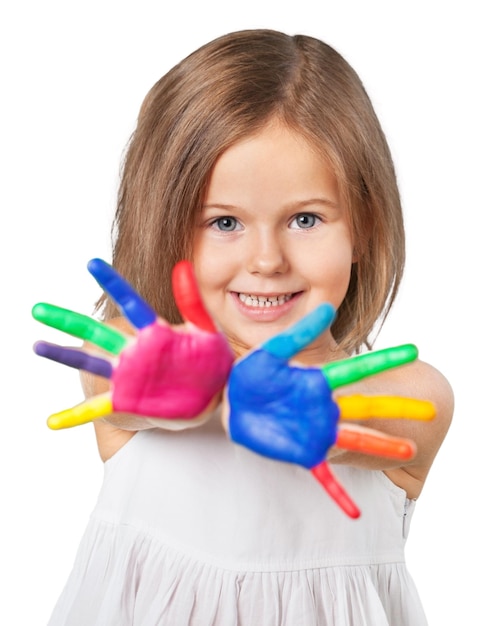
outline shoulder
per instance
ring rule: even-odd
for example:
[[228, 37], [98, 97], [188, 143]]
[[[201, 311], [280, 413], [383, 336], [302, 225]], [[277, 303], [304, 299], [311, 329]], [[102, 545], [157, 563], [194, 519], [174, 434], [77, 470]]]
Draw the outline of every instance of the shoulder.
[[452, 388], [446, 377], [437, 369], [428, 363], [418, 360], [408, 365], [397, 369], [394, 375], [397, 384], [402, 387], [402, 391], [406, 391], [406, 395], [410, 395], [416, 398], [430, 400], [434, 405], [437, 413], [442, 421], [451, 422], [454, 409], [454, 396]]
[[448, 379], [437, 369], [424, 361], [417, 361], [402, 368], [400, 373], [398, 369], [394, 375], [398, 390], [398, 395], [403, 395], [432, 402], [435, 409], [435, 418], [429, 422], [420, 423], [416, 420], [406, 420], [407, 436], [415, 442], [417, 449], [416, 455], [412, 462], [400, 468], [392, 469], [385, 472], [391, 480], [405, 489], [410, 497], [418, 497], [437, 454], [446, 436], [452, 421], [454, 410], [454, 394]]
[[452, 417], [454, 406], [454, 396], [452, 388], [448, 380], [440, 371], [430, 364], [420, 360], [417, 360], [408, 364], [385, 371], [366, 380], [365, 385], [367, 390], [371, 393], [381, 393], [427, 400], [434, 404], [436, 411], [443, 421], [449, 421]]
[[344, 456], [343, 461], [383, 470], [394, 483], [405, 490], [410, 498], [416, 498], [420, 493], [431, 467], [451, 424], [454, 410], [454, 395], [450, 383], [440, 371], [428, 363], [418, 360], [403, 366], [388, 370], [345, 388], [340, 391], [340, 395], [359, 393], [367, 395], [380, 395], [406, 397], [430, 401], [435, 407], [435, 417], [429, 421], [409, 419], [378, 419], [366, 420], [363, 425], [400, 438], [411, 439], [416, 445], [416, 454], [412, 459], [398, 466], [390, 460], [373, 458], [355, 458], [351, 456]]
[[365, 379], [359, 383], [350, 386], [344, 389], [343, 393], [349, 393], [356, 390], [369, 394], [382, 394], [416, 398], [430, 401], [434, 404], [436, 411], [443, 421], [450, 421], [454, 410], [454, 396], [452, 388], [448, 380], [440, 371], [430, 364], [420, 360], [417, 360], [402, 366], [387, 370]]

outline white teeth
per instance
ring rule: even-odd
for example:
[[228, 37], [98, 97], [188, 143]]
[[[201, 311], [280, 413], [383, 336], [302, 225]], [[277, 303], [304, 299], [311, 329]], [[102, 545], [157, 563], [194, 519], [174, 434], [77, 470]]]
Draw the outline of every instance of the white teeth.
[[283, 304], [291, 299], [292, 295], [288, 294], [276, 296], [259, 296], [251, 294], [239, 293], [239, 298], [245, 305], [253, 307], [265, 307], [278, 306]]

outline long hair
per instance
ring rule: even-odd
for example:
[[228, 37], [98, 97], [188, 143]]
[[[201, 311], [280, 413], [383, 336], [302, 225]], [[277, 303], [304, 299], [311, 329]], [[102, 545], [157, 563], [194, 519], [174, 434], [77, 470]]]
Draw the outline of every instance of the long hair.
[[[234, 143], [258, 131], [274, 117], [304, 137], [330, 164], [337, 178], [340, 194], [348, 208], [357, 262], [353, 264], [349, 288], [332, 327], [333, 336], [341, 347], [351, 353], [371, 344], [370, 336], [376, 324], [384, 320], [394, 300], [402, 277], [405, 253], [403, 218], [392, 158], [378, 119], [359, 77], [342, 56], [327, 44], [310, 36], [286, 34], [271, 30], [258, 29], [235, 32], [218, 38], [198, 49], [175, 66], [154, 85], [143, 102], [135, 130], [125, 152], [113, 231], [113, 265], [166, 320], [177, 324], [181, 319], [173, 299], [171, 284], [172, 267], [182, 258], [191, 258], [195, 224], [213, 166], [221, 154]], [[104, 317], [108, 319], [118, 314], [115, 304], [103, 295]]]

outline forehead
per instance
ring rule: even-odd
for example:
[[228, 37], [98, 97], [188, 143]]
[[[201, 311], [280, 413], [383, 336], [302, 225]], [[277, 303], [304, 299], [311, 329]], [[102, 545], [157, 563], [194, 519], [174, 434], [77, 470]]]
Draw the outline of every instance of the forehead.
[[240, 188], [245, 194], [245, 186], [261, 185], [263, 192], [272, 193], [273, 196], [286, 192], [308, 193], [315, 194], [320, 190], [338, 198], [338, 182], [328, 159], [301, 134], [278, 122], [274, 122], [267, 125], [260, 130], [238, 141], [222, 153], [216, 162], [211, 174], [208, 187], [208, 197], [215, 192], [236, 191], [240, 195]]

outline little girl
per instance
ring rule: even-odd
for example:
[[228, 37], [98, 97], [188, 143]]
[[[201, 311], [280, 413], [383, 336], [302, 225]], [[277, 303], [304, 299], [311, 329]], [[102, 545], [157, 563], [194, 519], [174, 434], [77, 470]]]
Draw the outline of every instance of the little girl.
[[[326, 461], [362, 508], [360, 519], [350, 520], [299, 464], [276, 461], [277, 454], [257, 454], [247, 437], [236, 443], [224, 432], [220, 412], [228, 430], [229, 402], [254, 401], [253, 381], [240, 392], [222, 391], [232, 357], [242, 357], [298, 323], [326, 301], [336, 312], [335, 319], [293, 357], [300, 369], [323, 367], [370, 348], [377, 322], [385, 318], [398, 290], [404, 266], [403, 220], [394, 169], [385, 138], [359, 77], [335, 50], [312, 37], [252, 29], [220, 37], [191, 54], [159, 80], [146, 96], [125, 158], [115, 220], [113, 266], [152, 307], [145, 320], [159, 314], [162, 324], [182, 325], [183, 306], [177, 307], [170, 278], [174, 268], [183, 258], [191, 261], [203, 302], [227, 342], [219, 350], [222, 359], [211, 395], [190, 413], [182, 415], [181, 390], [176, 391], [176, 403], [154, 419], [112, 403], [94, 423], [100, 454], [105, 463], [104, 482], [67, 584], [50, 619], [49, 626], [210, 626], [214, 625], [365, 626], [424, 626], [426, 621], [419, 597], [405, 565], [404, 549], [414, 505], [449, 426], [453, 409], [453, 394], [444, 376], [420, 360], [354, 383], [334, 394], [337, 403], [344, 394], [409, 396], [433, 401], [437, 416], [431, 421], [373, 419], [366, 423], [384, 434], [413, 439], [417, 451], [411, 460], [398, 460], [330, 447]], [[100, 303], [109, 326], [139, 336], [106, 289]], [[85, 374], [82, 381], [87, 398], [109, 397], [108, 379]], [[164, 377], [174, 381], [176, 349], [162, 348]], [[185, 341], [198, 335], [191, 318], [183, 325], [171, 327], [171, 333]], [[140, 377], [141, 362], [128, 375]]]

